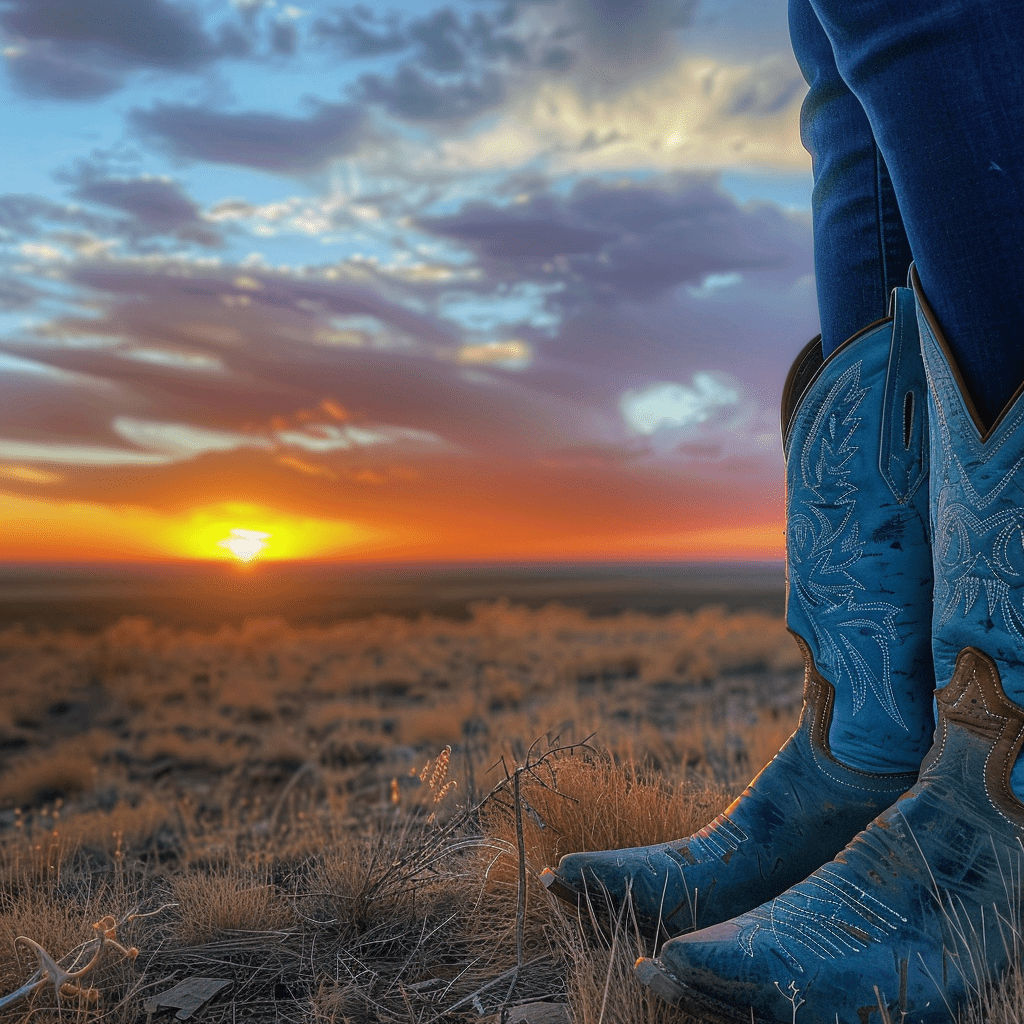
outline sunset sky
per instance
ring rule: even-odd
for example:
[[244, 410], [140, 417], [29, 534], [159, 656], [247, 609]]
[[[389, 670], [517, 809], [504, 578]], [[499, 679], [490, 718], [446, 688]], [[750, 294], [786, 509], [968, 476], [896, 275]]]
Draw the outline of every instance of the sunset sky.
[[268, 535], [264, 557], [446, 560], [775, 558], [782, 554], [783, 488], [777, 405], [790, 361], [818, 328], [811, 253], [809, 159], [799, 144], [799, 105], [806, 90], [789, 48], [784, 0], [427, 0], [348, 5], [326, 0], [1, 0], [3, 177], [0, 204], [0, 561], [231, 558], [221, 542], [235, 529]]

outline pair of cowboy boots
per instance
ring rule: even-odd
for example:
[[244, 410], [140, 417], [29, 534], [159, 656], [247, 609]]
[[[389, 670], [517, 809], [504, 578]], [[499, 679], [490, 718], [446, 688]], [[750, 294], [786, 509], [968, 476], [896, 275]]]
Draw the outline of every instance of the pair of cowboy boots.
[[1017, 395], [993, 426], [982, 425], [913, 270], [910, 289], [896, 289], [889, 317], [861, 331], [823, 361], [816, 340], [796, 360], [782, 398], [787, 491], [787, 622], [805, 656], [804, 708], [796, 732], [741, 796], [711, 824], [687, 839], [645, 848], [569, 855], [543, 877], [554, 893], [574, 901], [584, 895], [614, 912], [628, 900], [638, 922], [664, 941], [657, 958], [637, 961], [638, 979], [699, 1021], [717, 1024], [870, 1024], [888, 1019], [906, 1024], [947, 1022], [1019, 957], [1021, 887], [1024, 881], [1024, 740], [1024, 399]]

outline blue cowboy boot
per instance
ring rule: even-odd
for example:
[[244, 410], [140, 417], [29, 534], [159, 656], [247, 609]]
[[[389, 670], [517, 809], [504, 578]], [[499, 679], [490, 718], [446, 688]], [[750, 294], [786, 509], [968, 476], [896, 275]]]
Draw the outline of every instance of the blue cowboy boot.
[[614, 916], [629, 895], [633, 915], [650, 937], [677, 935], [729, 919], [779, 894], [836, 854], [860, 829], [913, 785], [934, 729], [930, 637], [932, 571], [927, 529], [926, 389], [912, 292], [897, 288], [892, 315], [852, 337], [823, 363], [817, 341], [806, 347], [789, 374], [782, 401], [787, 490], [788, 624], [805, 656], [804, 708], [796, 732], [737, 800], [712, 823], [689, 838], [649, 847], [567, 855], [541, 877], [554, 893], [574, 903], [585, 894], [603, 917]]
[[1018, 760], [1024, 735], [1024, 397], [1017, 396], [992, 428], [981, 425], [914, 272], [924, 359], [929, 385], [933, 550], [935, 579], [933, 652], [938, 683], [936, 736], [916, 786], [858, 835], [835, 859], [780, 896], [733, 920], [665, 943], [658, 958], [638, 960], [637, 975], [655, 991], [704, 1021], [866, 1024], [883, 1021], [882, 1005], [891, 1020], [907, 1024], [945, 1023], [1020, 956], [1022, 862], [1024, 850], [1024, 759]]

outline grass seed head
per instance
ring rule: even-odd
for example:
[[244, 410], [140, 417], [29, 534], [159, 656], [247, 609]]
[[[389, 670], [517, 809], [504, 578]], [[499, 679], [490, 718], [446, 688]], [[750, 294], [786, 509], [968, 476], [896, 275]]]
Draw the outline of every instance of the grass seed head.
[[434, 800], [435, 804], [441, 802], [448, 793], [458, 786], [457, 780], [451, 779], [446, 782], [442, 787], [435, 792]]
[[444, 784], [448, 774], [449, 768], [451, 750], [451, 746], [446, 746], [440, 753], [437, 759], [435, 767], [429, 782], [429, 788], [436, 794]]

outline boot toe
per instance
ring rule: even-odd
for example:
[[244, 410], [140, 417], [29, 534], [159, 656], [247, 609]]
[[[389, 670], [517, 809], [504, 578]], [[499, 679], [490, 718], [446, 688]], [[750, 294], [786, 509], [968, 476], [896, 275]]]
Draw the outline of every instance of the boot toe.
[[541, 875], [541, 880], [551, 893], [576, 906], [584, 899], [599, 911], [617, 913], [634, 887], [634, 880], [643, 867], [643, 862], [653, 852], [645, 847], [605, 851], [576, 853], [562, 856], [556, 869], [545, 868]]
[[742, 977], [741, 972], [729, 970], [729, 954], [736, 948], [740, 929], [731, 921], [667, 942], [658, 957], [639, 959], [634, 969], [636, 978], [658, 997], [679, 1007], [689, 1018], [702, 1024], [746, 1024], [775, 1022], [776, 1016], [764, 1006], [763, 991], [758, 993], [758, 983]]

